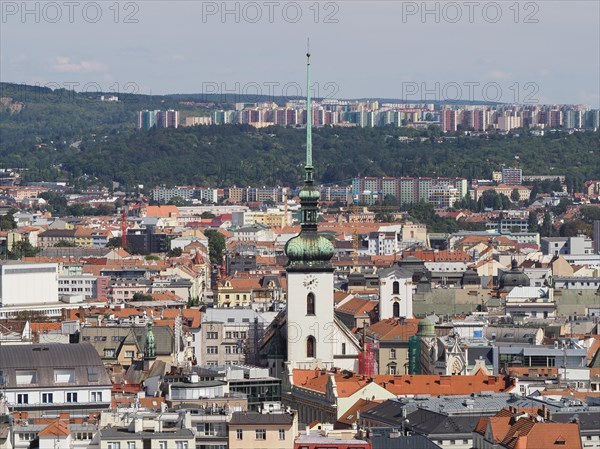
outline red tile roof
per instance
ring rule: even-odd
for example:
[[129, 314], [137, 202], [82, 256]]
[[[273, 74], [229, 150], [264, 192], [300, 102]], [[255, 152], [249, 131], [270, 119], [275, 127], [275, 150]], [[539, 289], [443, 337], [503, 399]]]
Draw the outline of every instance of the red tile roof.
[[412, 375], [377, 375], [370, 377], [338, 372], [334, 373], [317, 370], [301, 370], [295, 369], [293, 373], [293, 385], [322, 393], [326, 392], [330, 374], [334, 376], [339, 397], [348, 397], [372, 382], [377, 384], [397, 396], [409, 396], [419, 394], [444, 395], [462, 395], [486, 391], [501, 392], [510, 390], [515, 387], [508, 377], [502, 376], [488, 376], [480, 370], [475, 375], [469, 376]]
[[57, 437], [66, 436], [70, 435], [70, 433], [67, 423], [59, 419], [49, 425], [39, 432], [38, 437]]

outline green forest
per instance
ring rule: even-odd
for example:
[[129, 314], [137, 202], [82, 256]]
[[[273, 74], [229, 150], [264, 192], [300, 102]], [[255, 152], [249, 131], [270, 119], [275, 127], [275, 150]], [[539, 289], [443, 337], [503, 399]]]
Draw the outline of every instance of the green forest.
[[[273, 127], [259, 130], [243, 125], [201, 126], [173, 129], [135, 130], [135, 112], [142, 109], [183, 109], [177, 104], [182, 98], [120, 94], [120, 102], [100, 102], [96, 95], [76, 94], [71, 91], [45, 91], [41, 88], [2, 84], [0, 97], [13, 98], [10, 105], [3, 99], [0, 111], [0, 168], [22, 168], [24, 180], [89, 179], [107, 185], [116, 180], [124, 186], [193, 184], [217, 187], [231, 185], [297, 185], [301, 183], [304, 152], [304, 129]], [[477, 137], [458, 135], [442, 141], [438, 130], [416, 130], [404, 128], [361, 128], [323, 127], [313, 131], [316, 177], [320, 183], [333, 184], [358, 176], [433, 176], [477, 178], [490, 178], [492, 171], [518, 163], [525, 174], [566, 175], [573, 190], [580, 190], [584, 179], [600, 179], [599, 132], [549, 132], [543, 137], [532, 136], [520, 129], [518, 135]], [[186, 112], [206, 115], [207, 109], [193, 107]], [[415, 141], [401, 142], [399, 136], [415, 137]]]

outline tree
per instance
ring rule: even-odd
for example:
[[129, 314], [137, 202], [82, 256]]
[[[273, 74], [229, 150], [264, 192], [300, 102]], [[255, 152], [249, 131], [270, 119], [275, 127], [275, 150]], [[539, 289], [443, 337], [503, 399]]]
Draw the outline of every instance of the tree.
[[452, 219], [444, 218], [440, 217], [435, 211], [433, 204], [424, 202], [410, 205], [408, 212], [411, 217], [418, 222], [426, 225], [429, 232], [434, 232], [449, 233], [458, 231], [458, 225], [456, 221]]
[[514, 188], [511, 193], [511, 194], [510, 198], [512, 202], [517, 203], [519, 203], [520, 199], [520, 196], [518, 188]]
[[187, 200], [182, 197], [178, 196], [174, 196], [166, 203], [169, 205], [181, 206], [185, 206], [189, 203]]
[[478, 202], [478, 207], [480, 211], [487, 209], [497, 210], [501, 210], [503, 207], [503, 202], [501, 197], [496, 191], [492, 189], [493, 190], [488, 190], [484, 191], [480, 198]]
[[538, 184], [536, 183], [534, 183], [532, 189], [530, 193], [529, 202], [530, 204], [536, 201], [538, 192]]
[[188, 308], [195, 307], [200, 305], [200, 298], [197, 296], [193, 297], [189, 297], [187, 303], [186, 307]]
[[552, 235], [553, 227], [553, 223], [551, 215], [549, 211], [545, 211], [544, 214], [542, 226], [540, 230], [540, 235], [543, 237], [548, 237]]
[[0, 230], [5, 231], [14, 229], [16, 226], [16, 222], [15, 222], [13, 217], [13, 213], [10, 212], [5, 215], [0, 215]]
[[183, 251], [181, 247], [177, 247], [177, 248], [170, 249], [167, 253], [167, 257], [181, 257], [181, 256], [183, 253]]
[[586, 207], [581, 208], [581, 212], [583, 217], [588, 223], [592, 223], [596, 220], [600, 220], [600, 207], [588, 206]]
[[210, 260], [213, 265], [221, 263], [222, 259], [224, 253], [226, 248], [226, 244], [224, 236], [216, 230], [209, 230], [204, 233], [208, 239], [209, 247], [209, 254]]
[[593, 232], [591, 226], [580, 220], [576, 219], [574, 220], [570, 220], [562, 224], [559, 230], [559, 235], [562, 237], [574, 237], [582, 234], [586, 235], [591, 236]]
[[120, 237], [113, 237], [109, 239], [106, 245], [107, 248], [118, 248], [122, 247], [122, 238]]
[[24, 257], [34, 257], [39, 253], [40, 249], [33, 247], [29, 241], [30, 240], [22, 240], [17, 242], [13, 245], [12, 250], [8, 252], [8, 258], [15, 260], [20, 259]]
[[382, 206], [395, 206], [398, 204], [395, 196], [391, 194], [386, 194], [382, 202]]
[[53, 246], [58, 247], [74, 247], [76, 246], [75, 243], [71, 242], [61, 239]]
[[500, 198], [501, 210], [507, 210], [511, 208], [512, 204], [510, 200], [506, 195], [502, 194], [500, 194], [499, 197]]
[[479, 211], [478, 204], [468, 193], [461, 199], [460, 203], [460, 207], [468, 209], [474, 212], [478, 212]]
[[528, 226], [529, 232], [537, 232], [539, 231], [539, 227], [537, 213], [538, 212], [532, 211], [529, 212], [528, 222]]
[[206, 211], [204, 212], [200, 215], [202, 219], [211, 219], [215, 218], [215, 215], [213, 213]]
[[554, 213], [557, 215], [561, 215], [567, 212], [569, 206], [573, 205], [573, 201], [569, 199], [565, 198], [561, 198], [558, 205], [554, 207]]
[[154, 299], [151, 295], [142, 293], [140, 292], [135, 292], [132, 299], [134, 301], [151, 301]]

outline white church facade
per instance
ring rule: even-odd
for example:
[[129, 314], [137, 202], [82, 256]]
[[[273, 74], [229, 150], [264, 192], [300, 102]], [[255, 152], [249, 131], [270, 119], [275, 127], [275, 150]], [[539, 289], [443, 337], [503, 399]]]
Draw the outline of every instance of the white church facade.
[[[287, 355], [286, 368], [289, 374], [295, 369], [325, 369], [338, 368], [356, 371], [358, 367], [359, 342], [340, 320], [335, 318], [334, 307], [334, 269], [330, 262], [335, 251], [332, 242], [318, 233], [319, 191], [314, 185], [313, 175], [311, 121], [309, 119], [306, 129], [306, 149], [305, 182], [300, 194], [301, 206], [301, 232], [286, 243], [285, 252], [289, 262], [286, 267], [287, 277], [287, 302], [286, 313]], [[312, 117], [310, 90], [310, 55], [307, 55], [307, 117]]]

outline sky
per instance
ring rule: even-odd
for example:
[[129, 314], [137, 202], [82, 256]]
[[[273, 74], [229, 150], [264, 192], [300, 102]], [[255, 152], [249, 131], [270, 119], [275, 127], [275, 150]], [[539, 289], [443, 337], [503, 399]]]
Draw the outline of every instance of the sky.
[[313, 95], [336, 98], [403, 98], [409, 100], [486, 100], [512, 103], [585, 104], [600, 108], [600, 1], [453, 1], [433, 2], [391, 1], [254, 1], [232, 2], [194, 1], [89, 1], [69, 0], [30, 2], [0, 0], [0, 81], [91, 91], [133, 92], [147, 94], [192, 93], [220, 93], [278, 95], [305, 95], [305, 56], [308, 37], [312, 56]]

